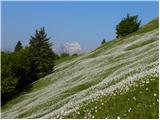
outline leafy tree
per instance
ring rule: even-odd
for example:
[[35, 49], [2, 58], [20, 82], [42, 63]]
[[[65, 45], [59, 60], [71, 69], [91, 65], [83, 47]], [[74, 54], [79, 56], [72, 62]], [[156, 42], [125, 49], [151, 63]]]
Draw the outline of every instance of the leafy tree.
[[104, 38], [101, 43], [102, 44], [106, 43], [106, 40]]
[[116, 35], [117, 38], [122, 37], [123, 37], [138, 30], [140, 26], [141, 22], [141, 19], [139, 22], [138, 17], [138, 15], [134, 16], [130, 16], [128, 13], [127, 16], [120, 21], [120, 22], [116, 27], [116, 31], [117, 37]]
[[15, 47], [15, 51], [14, 49], [15, 52], [20, 51], [23, 47], [21, 42], [19, 41], [18, 41]]
[[33, 36], [31, 36], [29, 49], [30, 49], [30, 53], [29, 57], [31, 64], [31, 72], [33, 77], [35, 77], [32, 79], [37, 79], [46, 75], [47, 74], [51, 73], [53, 69], [54, 63], [53, 61], [54, 57], [54, 52], [53, 52], [51, 47], [52, 45], [52, 43], [49, 43], [49, 39], [51, 38], [47, 38], [47, 35], [44, 28], [40, 28], [40, 30], [36, 30], [35, 35]]
[[[45, 75], [50, 74], [48, 73], [52, 72], [54, 63], [54, 53], [52, 50], [51, 45], [53, 44], [49, 43], [49, 38], [47, 38], [47, 34], [45, 32], [44, 28], [39, 29], [41, 30], [36, 30], [36, 32], [34, 36], [31, 36], [30, 45], [30, 46], [23, 49], [21, 47], [17, 47], [17, 46], [21, 46], [18, 41], [16, 47], [15, 52], [11, 52], [5, 53], [6, 52], [1, 52], [1, 78], [1, 82], [2, 104], [6, 103], [9, 100], [13, 97], [19, 92], [23, 90], [23, 88], [30, 84], [32, 82], [36, 80]], [[17, 49], [17, 48], [21, 48], [22, 49]]]
[[12, 70], [13, 66], [13, 53], [9, 53], [1, 52], [1, 103], [3, 104], [11, 98], [14, 94], [16, 90], [17, 84], [18, 86], [19, 78], [18, 79], [13, 71], [12, 73], [13, 69]]
[[13, 60], [13, 69], [12, 71], [17, 75], [15, 76], [19, 78], [18, 88], [22, 88], [22, 87], [27, 85], [33, 81], [33, 80], [32, 76], [33, 77], [31, 73], [31, 62], [29, 58], [30, 53], [30, 49], [28, 48], [24, 48], [26, 49], [22, 49], [21, 51], [14, 53]]

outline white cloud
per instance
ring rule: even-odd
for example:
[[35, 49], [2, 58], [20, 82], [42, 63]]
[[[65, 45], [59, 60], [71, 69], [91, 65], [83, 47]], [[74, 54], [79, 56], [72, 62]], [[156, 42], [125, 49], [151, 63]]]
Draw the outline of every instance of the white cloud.
[[64, 53], [62, 52], [69, 53], [71, 55], [75, 53], [80, 54], [83, 52], [83, 51], [79, 43], [77, 42], [70, 42], [72, 43], [67, 42], [67, 43], [62, 44], [58, 46], [55, 46], [55, 48], [53, 48], [56, 53]]

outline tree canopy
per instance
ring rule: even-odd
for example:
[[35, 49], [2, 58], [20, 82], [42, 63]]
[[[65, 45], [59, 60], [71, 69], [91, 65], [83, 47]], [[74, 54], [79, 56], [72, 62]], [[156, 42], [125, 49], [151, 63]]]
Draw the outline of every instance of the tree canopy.
[[130, 16], [128, 13], [127, 16], [120, 21], [120, 22], [116, 27], [116, 31], [117, 37], [116, 35], [117, 38], [122, 37], [123, 37], [138, 30], [140, 26], [141, 22], [141, 19], [139, 22], [138, 17], [138, 15], [134, 16]]
[[34, 36], [31, 36], [30, 42], [28, 47], [24, 48], [23, 48], [21, 43], [19, 40], [15, 48], [15, 50], [16, 51], [7, 53], [5, 52], [1, 52], [1, 57], [2, 63], [1, 65], [2, 69], [1, 73], [2, 73], [1, 77], [2, 89], [1, 87], [2, 94], [1, 98], [3, 104], [5, 103], [13, 97], [20, 91], [22, 91], [22, 89], [34, 81], [52, 72], [53, 71], [54, 63], [54, 52], [53, 52], [51, 47], [52, 45], [49, 41], [50, 38], [48, 38], [44, 28], [42, 28], [38, 30], [37, 29]]

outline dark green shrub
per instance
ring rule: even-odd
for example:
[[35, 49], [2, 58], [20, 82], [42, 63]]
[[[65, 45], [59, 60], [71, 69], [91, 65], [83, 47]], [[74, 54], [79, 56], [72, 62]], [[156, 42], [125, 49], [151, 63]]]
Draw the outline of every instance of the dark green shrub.
[[101, 43], [101, 44], [105, 44], [106, 42], [106, 40], [104, 38]]
[[123, 37], [138, 30], [140, 26], [141, 22], [141, 21], [138, 20], [138, 15], [134, 16], [130, 16], [128, 13], [127, 16], [120, 21], [120, 22], [116, 27], [116, 31], [117, 37], [116, 35], [117, 38], [122, 37]]

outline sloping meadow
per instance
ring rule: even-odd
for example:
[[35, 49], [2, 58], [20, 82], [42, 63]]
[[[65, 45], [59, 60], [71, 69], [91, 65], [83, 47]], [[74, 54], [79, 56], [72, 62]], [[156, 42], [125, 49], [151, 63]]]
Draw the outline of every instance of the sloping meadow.
[[159, 63], [158, 60], [159, 56], [158, 51], [158, 45], [159, 33], [157, 28], [149, 32], [136, 35], [123, 39], [119, 39], [111, 41], [91, 52], [92, 53], [85, 54], [72, 60], [69, 60], [60, 64], [56, 66], [54, 73], [51, 74], [33, 83], [30, 88], [23, 93], [19, 96], [8, 102], [6, 105], [2, 106], [2, 118], [158, 118], [158, 105], [159, 101], [158, 94], [158, 84], [159, 74], [158, 67]]

